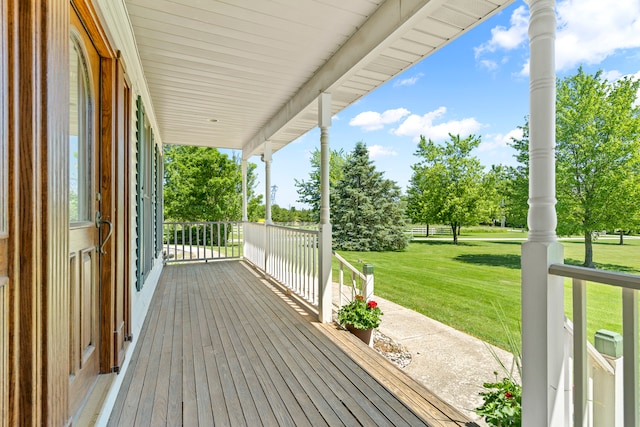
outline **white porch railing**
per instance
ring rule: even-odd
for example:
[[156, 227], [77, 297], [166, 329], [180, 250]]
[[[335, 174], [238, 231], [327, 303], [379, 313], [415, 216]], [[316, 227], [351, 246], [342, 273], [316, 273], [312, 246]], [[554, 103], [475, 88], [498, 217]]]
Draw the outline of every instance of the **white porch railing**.
[[[623, 395], [621, 399], [616, 395], [612, 401], [622, 401], [622, 419], [614, 422], [611, 426], [623, 425], [627, 427], [636, 427], [640, 424], [638, 382], [638, 299], [637, 294], [640, 287], [640, 277], [627, 274], [611, 272], [561, 264], [554, 264], [549, 268], [549, 273], [554, 275], [572, 278], [573, 300], [573, 426], [580, 426], [593, 425], [593, 402], [589, 400], [589, 379], [588, 370], [589, 364], [587, 347], [586, 324], [586, 282], [595, 282], [622, 288], [623, 363]], [[567, 414], [571, 412], [571, 408], [567, 408]]]
[[[622, 385], [623, 368], [622, 363], [622, 357], [615, 358], [601, 354], [588, 340], [586, 344], [587, 356], [587, 366], [586, 373], [588, 390], [587, 391], [587, 406], [585, 427], [609, 426], [614, 427], [622, 426], [622, 398], [623, 394]], [[569, 319], [565, 319], [565, 368], [565, 372], [570, 374], [565, 376], [565, 396], [566, 414], [565, 425], [572, 425], [573, 420], [571, 419], [572, 405], [573, 375], [573, 344], [574, 340], [573, 323]]]
[[319, 231], [313, 230], [298, 229], [280, 226], [251, 223], [244, 223], [244, 257], [249, 261], [292, 291], [314, 307], [318, 308], [319, 302], [319, 288], [318, 245]]
[[[338, 293], [338, 300], [333, 302], [339, 307], [352, 301], [356, 295], [363, 295], [368, 300], [372, 299], [374, 294], [374, 280], [373, 269], [369, 264], [365, 264], [364, 272], [360, 272], [339, 254], [333, 251], [333, 256], [338, 262]], [[345, 284], [345, 269], [347, 273], [347, 281]]]
[[266, 238], [266, 227], [264, 224], [245, 222], [243, 224], [244, 258], [249, 261], [261, 270], [265, 271]]
[[240, 223], [236, 222], [165, 222], [163, 226], [163, 242], [164, 258], [166, 263], [180, 262], [205, 261], [220, 259], [238, 258], [242, 256], [242, 240]]

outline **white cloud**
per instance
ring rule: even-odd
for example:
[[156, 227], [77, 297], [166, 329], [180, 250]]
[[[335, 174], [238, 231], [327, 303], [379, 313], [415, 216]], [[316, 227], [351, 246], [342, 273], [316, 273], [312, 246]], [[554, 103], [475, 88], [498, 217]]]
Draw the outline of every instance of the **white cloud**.
[[477, 149], [480, 152], [486, 152], [496, 150], [501, 150], [507, 148], [514, 138], [517, 139], [522, 139], [523, 135], [523, 129], [517, 128], [512, 130], [506, 134], [490, 134], [485, 136], [480, 144]]
[[556, 47], [556, 67], [560, 70], [573, 67], [580, 63], [597, 64], [620, 49], [635, 48], [640, 47], [640, 3], [636, 0], [617, 0], [611, 3], [598, 0], [565, 0], [559, 2], [557, 6], [558, 18], [558, 29]]
[[485, 68], [490, 71], [495, 71], [498, 67], [498, 65], [496, 61], [490, 60], [485, 60], [480, 60], [480, 63], [481, 67]]
[[415, 84], [424, 74], [422, 73], [418, 73], [418, 74], [408, 78], [398, 80], [394, 82], [393, 87], [406, 86], [411, 86]]
[[488, 52], [494, 52], [497, 50], [512, 50], [521, 46], [527, 40], [528, 22], [528, 9], [524, 6], [519, 6], [512, 14], [510, 21], [510, 27], [498, 26], [491, 29], [492, 39], [475, 48], [474, 48], [476, 59]]
[[397, 152], [392, 149], [394, 148], [390, 147], [386, 147], [379, 145], [374, 145], [369, 147], [368, 148], [369, 154], [371, 158], [374, 158], [388, 156], [397, 156]]
[[450, 133], [456, 135], [466, 136], [476, 132], [483, 126], [474, 118], [465, 118], [461, 120], [451, 120], [443, 123], [433, 124], [436, 120], [442, 118], [446, 112], [446, 107], [440, 107], [435, 110], [422, 115], [413, 114], [408, 117], [396, 128], [391, 130], [392, 134], [400, 136], [412, 136], [414, 141], [418, 141], [422, 134], [425, 138], [438, 141], [447, 139]]
[[[640, 2], [636, 0], [617, 0], [613, 2], [604, 2], [600, 0], [561, 0], [557, 2], [556, 70], [570, 69], [580, 64], [597, 64], [620, 50], [640, 48]], [[500, 50], [509, 51], [524, 45], [527, 37], [528, 11], [522, 6], [513, 11], [509, 27], [498, 26], [492, 29], [492, 39], [475, 48], [477, 59]], [[529, 75], [529, 59], [527, 59], [520, 70], [522, 75]]]
[[360, 127], [365, 131], [370, 131], [382, 129], [387, 124], [395, 123], [399, 121], [410, 113], [410, 111], [404, 108], [397, 108], [399, 109], [387, 110], [382, 113], [371, 111], [362, 112], [350, 120], [349, 125]]
[[608, 70], [610, 71], [603, 72], [602, 77], [603, 79], [608, 81], [610, 82], [614, 82], [618, 80], [622, 77], [622, 73], [620, 71], [616, 70]]

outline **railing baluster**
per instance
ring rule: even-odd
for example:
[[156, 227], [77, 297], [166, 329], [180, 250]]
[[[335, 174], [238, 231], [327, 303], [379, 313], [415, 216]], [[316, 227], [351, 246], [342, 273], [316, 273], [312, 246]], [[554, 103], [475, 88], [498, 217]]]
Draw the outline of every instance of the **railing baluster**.
[[343, 294], [344, 274], [344, 266], [341, 262], [339, 265], [339, 307], [340, 307], [345, 304], [343, 302], [344, 299]]
[[637, 290], [627, 288], [623, 288], [622, 292], [623, 316], [623, 375], [624, 379], [623, 383], [624, 397], [624, 427], [637, 427], [640, 425], [638, 411], [638, 401], [640, 397], [638, 391], [638, 301]]
[[[229, 250], [228, 245], [240, 244], [239, 223], [225, 222], [165, 222], [163, 226], [167, 252], [165, 260], [166, 263], [193, 261], [206, 261], [214, 259], [231, 258], [238, 258], [243, 255], [233, 247]], [[218, 236], [217, 245], [213, 240]], [[231, 236], [227, 237], [228, 232]]]
[[180, 224], [181, 230], [181, 244], [182, 248], [181, 257], [184, 261], [185, 257], [185, 228], [186, 228], [184, 223], [182, 223]]
[[196, 238], [196, 243], [195, 241], [196, 249], [196, 254], [197, 254], [196, 258], [201, 259], [200, 251], [201, 249], [200, 233], [201, 225], [199, 224], [195, 224], [191, 227], [195, 228]]
[[588, 390], [587, 363], [587, 353], [586, 344], [587, 340], [586, 331], [586, 285], [585, 281], [577, 279], [573, 279], [573, 325], [574, 329], [573, 334], [573, 362], [574, 384], [574, 427], [586, 427], [588, 419], [587, 416], [587, 394]]
[[[283, 284], [292, 291], [311, 304], [317, 307], [317, 250], [316, 246], [318, 231], [306, 230], [272, 225], [260, 226], [254, 224], [244, 223], [243, 237], [245, 248], [244, 257], [259, 267], [266, 273]], [[259, 257], [262, 251], [263, 256]]]
[[[640, 288], [640, 277], [628, 274], [554, 263], [549, 269], [550, 274], [574, 279], [574, 395], [573, 401], [574, 425], [581, 427], [591, 422], [588, 418], [591, 411], [586, 408], [586, 402], [588, 396], [589, 374], [586, 368], [586, 340], [586, 311], [585, 282], [594, 282], [621, 288], [622, 292], [623, 364], [623, 381], [622, 390], [616, 388], [617, 392], [622, 392], [623, 396], [615, 396], [611, 401], [622, 400], [623, 406], [622, 414], [625, 427], [640, 427], [638, 379], [639, 372], [638, 365], [638, 300], [637, 293]], [[606, 410], [617, 410], [611, 407]]]
[[305, 258], [305, 272], [306, 270], [305, 279], [305, 285], [311, 294], [313, 299], [315, 300], [315, 294], [313, 284], [313, 277], [312, 273], [313, 265], [312, 267], [313, 245], [313, 235], [309, 235], [305, 240], [304, 256]]
[[177, 255], [178, 249], [177, 229], [177, 224], [174, 224], [173, 230], [174, 234], [173, 243], [174, 259], [177, 259], [178, 253]]

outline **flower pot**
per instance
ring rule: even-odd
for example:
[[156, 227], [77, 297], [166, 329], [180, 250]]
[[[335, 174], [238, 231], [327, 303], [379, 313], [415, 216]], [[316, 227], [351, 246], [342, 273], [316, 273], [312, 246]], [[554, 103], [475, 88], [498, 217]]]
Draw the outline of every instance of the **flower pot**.
[[373, 328], [367, 329], [358, 329], [349, 324], [346, 325], [347, 330], [357, 337], [366, 344], [371, 347], [373, 347]]

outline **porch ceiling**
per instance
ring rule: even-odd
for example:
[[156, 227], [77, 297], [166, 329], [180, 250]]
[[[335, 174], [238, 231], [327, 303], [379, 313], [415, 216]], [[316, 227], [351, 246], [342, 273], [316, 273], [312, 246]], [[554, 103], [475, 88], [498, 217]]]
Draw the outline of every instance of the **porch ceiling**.
[[244, 150], [244, 157], [262, 153], [262, 142], [271, 139], [274, 152], [317, 125], [317, 95], [324, 91], [332, 94], [332, 109], [335, 114], [513, 1], [509, 0], [263, 0], [228, 1], [206, 0], [125, 0], [163, 143], [208, 146]]

